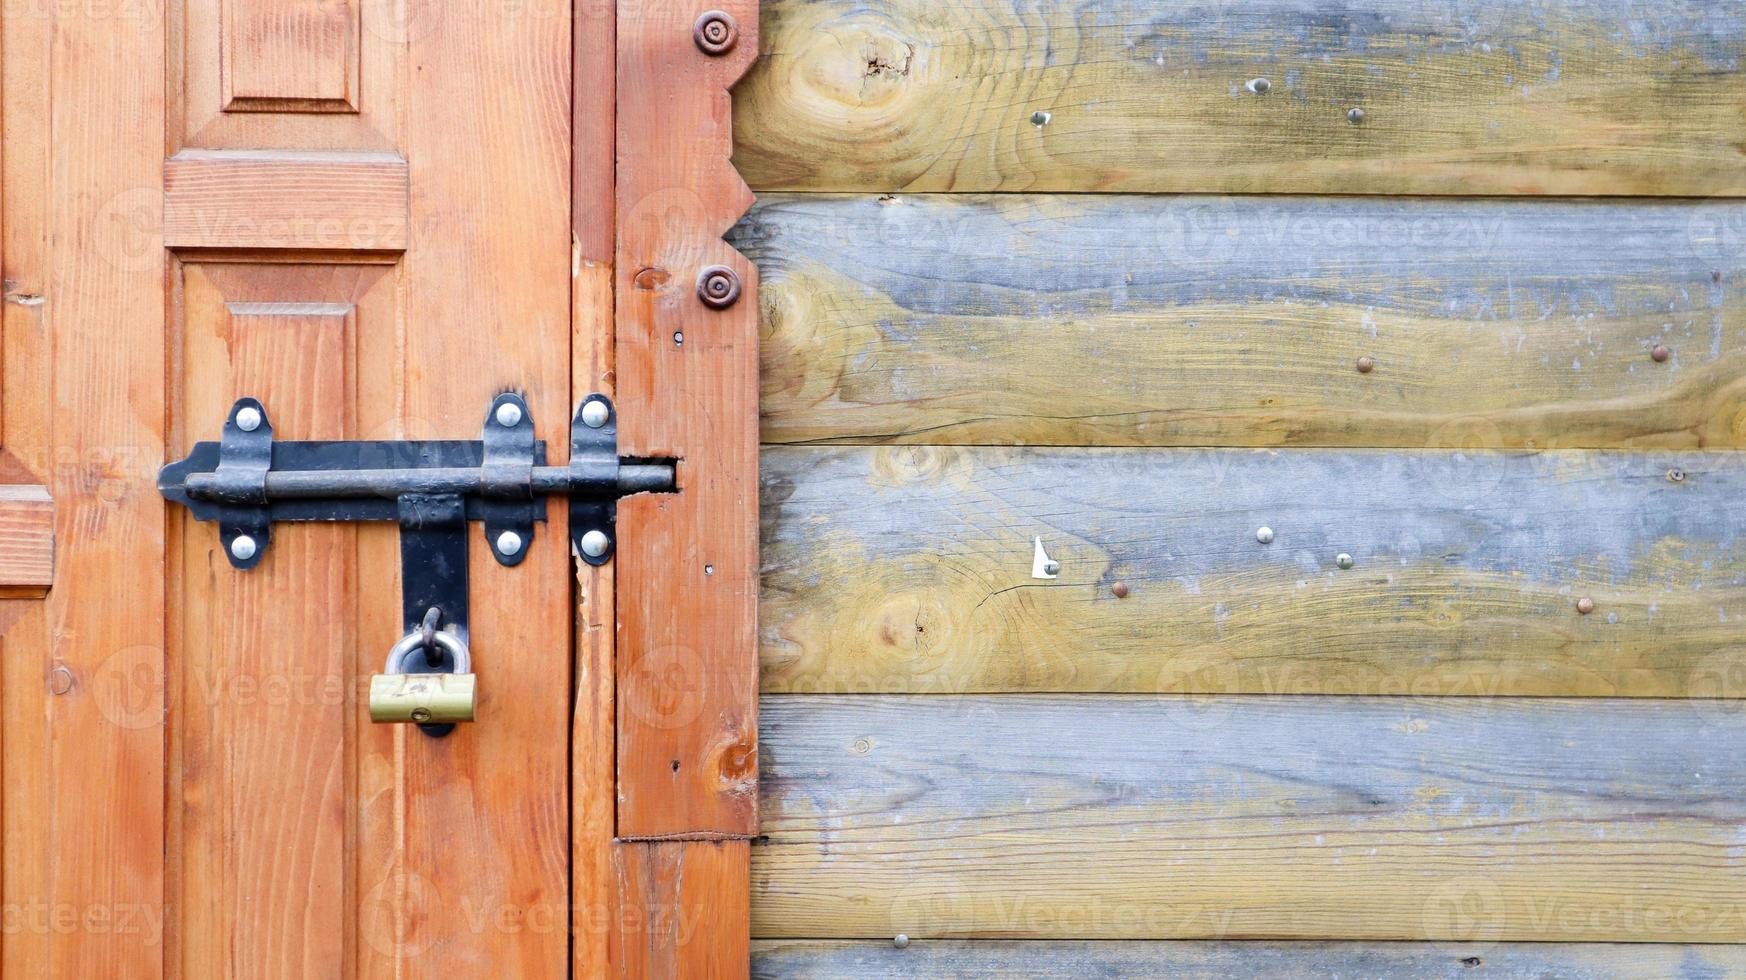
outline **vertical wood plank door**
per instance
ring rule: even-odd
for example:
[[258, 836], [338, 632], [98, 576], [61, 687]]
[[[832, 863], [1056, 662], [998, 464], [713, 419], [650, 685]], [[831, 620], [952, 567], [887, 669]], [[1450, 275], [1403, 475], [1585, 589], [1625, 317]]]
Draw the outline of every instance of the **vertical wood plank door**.
[[[706, 8], [664, 0], [529, 0], [483, 4], [348, 0], [170, 0], [169, 4], [8, 6], [0, 15], [0, 234], [6, 293], [0, 325], [0, 751], [3, 755], [0, 974], [51, 978], [502, 978], [745, 976], [749, 969], [749, 846], [756, 829], [756, 278], [722, 236], [752, 202], [730, 165], [729, 88], [756, 56], [756, 0], [727, 3], [744, 32], [737, 50], [710, 50]], [[570, 549], [567, 500], [552, 494], [519, 562], [500, 565], [477, 517], [467, 527], [468, 636], [477, 688], [475, 719], [442, 738], [370, 720], [369, 685], [404, 632], [402, 532], [394, 520], [274, 522], [255, 566], [240, 571], [218, 527], [165, 500], [158, 470], [222, 436], [238, 398], [257, 398], [281, 441], [478, 440], [495, 398], [520, 394], [550, 465], [567, 463], [573, 411], [590, 392], [619, 400], [620, 454], [673, 461], [676, 489], [625, 502], [610, 564], [586, 565]], [[738, 304], [710, 302], [696, 284], [709, 266], [730, 266], [742, 280]], [[621, 126], [621, 91], [637, 112]]]
[[[572, 769], [573, 718], [600, 711], [611, 726], [611, 604], [580, 619], [605, 634], [606, 688], [576, 703], [575, 586], [563, 500], [552, 500], [522, 563], [500, 567], [476, 523], [469, 525], [470, 637], [478, 690], [476, 721], [441, 739], [369, 720], [368, 682], [403, 631], [398, 530], [393, 522], [277, 524], [258, 568], [232, 569], [215, 528], [164, 502], [156, 487], [158, 467], [219, 436], [231, 404], [246, 395], [264, 402], [277, 440], [476, 440], [494, 396], [521, 393], [552, 463], [564, 463], [577, 396], [610, 387], [610, 280], [578, 286], [576, 185], [611, 217], [612, 154], [576, 158], [571, 114], [614, 116], [611, 86], [573, 101], [578, 48], [612, 55], [612, 18], [578, 17], [569, 0], [439, 4], [337, 0], [170, 0], [169, 4], [9, 6], [4, 13], [4, 446], [0, 464], [0, 615], [4, 644], [4, 974], [9, 977], [565, 977], [609, 970], [604, 925], [611, 877], [605, 861], [573, 871], [573, 814], [612, 811], [612, 771]], [[587, 823], [589, 854], [614, 833], [609, 819]]]

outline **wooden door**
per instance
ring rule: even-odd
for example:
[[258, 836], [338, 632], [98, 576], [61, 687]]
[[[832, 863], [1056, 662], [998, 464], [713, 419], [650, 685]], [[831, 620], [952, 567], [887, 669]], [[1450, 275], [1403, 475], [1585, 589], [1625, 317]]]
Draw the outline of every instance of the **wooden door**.
[[[705, 51], [690, 5], [610, 2], [423, 3], [418, 0], [175, 0], [171, 3], [14, 6], [4, 11], [4, 423], [0, 491], [0, 611], [4, 640], [4, 972], [17, 977], [504, 977], [732, 975], [746, 971], [746, 851], [754, 817], [755, 280], [719, 236], [749, 202], [727, 168], [726, 89], [755, 51], [756, 5], [733, 6], [748, 38], [737, 51]], [[622, 453], [679, 459], [684, 486], [664, 502], [626, 501], [615, 562], [574, 571], [562, 500], [552, 501], [524, 562], [507, 569], [475, 542], [468, 576], [478, 719], [444, 740], [368, 720], [366, 684], [402, 631], [397, 528], [391, 523], [279, 524], [259, 568], [231, 569], [214, 530], [158, 496], [157, 468], [217, 434], [237, 397], [261, 399], [281, 440], [475, 439], [494, 395], [520, 392], [554, 463], [564, 461], [576, 401], [591, 390], [619, 397]], [[706, 308], [692, 285], [711, 263], [738, 268], [745, 299], [737, 311]], [[638, 100], [674, 102], [675, 136], [641, 113], [620, 126], [615, 91], [622, 60]], [[626, 617], [632, 643], [620, 654], [614, 576], [647, 594]], [[680, 722], [660, 706], [678, 697], [690, 713]], [[635, 168], [615, 182], [615, 147]]]

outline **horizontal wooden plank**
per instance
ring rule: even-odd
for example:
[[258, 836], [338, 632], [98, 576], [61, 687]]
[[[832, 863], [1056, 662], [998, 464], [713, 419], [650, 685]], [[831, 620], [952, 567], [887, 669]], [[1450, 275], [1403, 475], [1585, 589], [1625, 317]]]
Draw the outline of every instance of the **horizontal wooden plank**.
[[767, 940], [754, 943], [752, 976], [758, 980], [908, 980], [913, 977], [1018, 980], [1068, 977], [1181, 978], [1398, 978], [1404, 980], [1543, 980], [1733, 980], [1746, 976], [1746, 947], [1721, 945], [1508, 943], [1218, 942], [1194, 941], [1114, 942], [1056, 941], [919, 941], [900, 948], [889, 941]]
[[0, 598], [34, 597], [44, 594], [53, 582], [54, 558], [54, 505], [46, 487], [31, 485], [0, 485]]
[[968, 0], [770, 0], [763, 5], [761, 63], [736, 92], [736, 161], [754, 189], [962, 191], [1025, 190], [1470, 194], [1703, 195], [1741, 192], [1746, 128], [1746, 10], [1733, 0], [1480, 0], [1470, 3], [1362, 0], [1333, 7], [1310, 0], [1164, 5], [1146, 0], [1100, 0], [1071, 4], [993, 4]]
[[184, 150], [164, 162], [164, 245], [174, 248], [295, 249], [322, 250], [404, 250], [408, 245], [409, 175], [407, 162], [397, 154], [368, 152], [318, 152], [250, 150]]
[[1070, 445], [1239, 445], [1563, 448], [1746, 446], [1746, 204], [1036, 195], [873, 197], [789, 195], [764, 199], [734, 236], [760, 266], [763, 292], [762, 427], [766, 442]]
[[[762, 685], [770, 693], [1142, 692], [1746, 697], [1746, 453], [1495, 453], [1317, 450], [1176, 450], [781, 447], [763, 451]], [[1061, 566], [1054, 579], [1034, 578], [1034, 542]]]
[[762, 709], [764, 842], [753, 848], [753, 932], [759, 938], [853, 938], [1332, 939], [1738, 942], [1746, 938], [1746, 766], [1746, 712], [1731, 702], [1566, 699], [1082, 696], [765, 697]]

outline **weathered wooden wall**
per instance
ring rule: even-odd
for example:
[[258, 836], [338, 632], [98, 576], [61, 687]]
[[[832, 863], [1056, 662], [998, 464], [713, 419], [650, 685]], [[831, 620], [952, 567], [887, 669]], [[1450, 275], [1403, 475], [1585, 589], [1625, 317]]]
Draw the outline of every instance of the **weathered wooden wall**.
[[736, 119], [740, 166], [754, 188], [796, 190], [1237, 192], [1244, 193], [1711, 195], [1746, 190], [1741, 158], [1746, 11], [1728, 0], [1476, 0], [1364, 0], [1333, 7], [1310, 0], [1265, 0], [1159, 5], [1142, 0], [1008, 4], [973, 0], [765, 0], [763, 63], [738, 91]]
[[764, 278], [763, 429], [766, 442], [1062, 445], [1513, 447], [1746, 447], [1746, 202], [1676, 203], [1097, 195], [780, 195], [768, 195], [734, 236], [759, 264]]
[[[1746, 718], [1746, 461], [1746, 75], [1746, 10], [1721, 0], [1480, 2], [994, 4], [970, 0], [765, 0], [760, 62], [735, 92], [736, 162], [762, 200], [731, 236], [762, 273], [762, 832], [752, 849], [757, 976], [1377, 975], [1742, 976], [1746, 928], [1739, 757]], [[1056, 579], [1032, 577], [1035, 540], [1061, 565]]]

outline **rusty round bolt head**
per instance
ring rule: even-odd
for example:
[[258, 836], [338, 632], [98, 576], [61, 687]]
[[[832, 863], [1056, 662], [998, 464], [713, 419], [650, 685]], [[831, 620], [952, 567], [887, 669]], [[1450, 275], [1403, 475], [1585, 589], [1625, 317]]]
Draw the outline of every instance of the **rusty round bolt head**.
[[697, 294], [700, 300], [707, 306], [713, 309], [720, 310], [730, 307], [739, 299], [742, 289], [740, 278], [734, 270], [725, 266], [711, 266], [702, 270], [698, 277]]
[[1652, 349], [1651, 354], [1652, 359], [1658, 363], [1666, 362], [1671, 357], [1671, 350], [1665, 345], [1657, 345]]
[[699, 16], [694, 26], [694, 40], [698, 48], [705, 53], [712, 56], [719, 56], [727, 53], [733, 49], [738, 40], [739, 32], [736, 19], [727, 12], [719, 10], [710, 10]]
[[1125, 582], [1117, 581], [1112, 585], [1111, 590], [1115, 597], [1120, 598], [1126, 598], [1129, 594], [1129, 588]]
[[1592, 598], [1586, 596], [1579, 599], [1576, 604], [1576, 608], [1579, 613], [1583, 615], [1587, 615], [1593, 612], [1595, 604]]
[[1356, 368], [1359, 373], [1366, 374], [1371, 373], [1375, 366], [1375, 362], [1373, 358], [1369, 356], [1360, 356], [1356, 362]]

